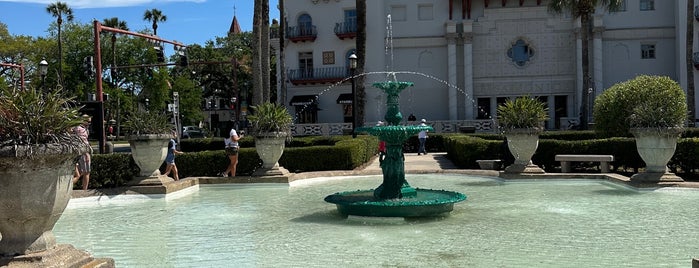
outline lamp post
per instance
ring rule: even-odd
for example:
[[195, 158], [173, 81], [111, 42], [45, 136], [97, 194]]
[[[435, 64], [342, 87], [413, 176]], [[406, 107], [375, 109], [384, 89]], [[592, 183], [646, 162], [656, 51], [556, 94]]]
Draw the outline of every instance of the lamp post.
[[41, 77], [41, 87], [43, 91], [45, 78], [46, 77], [48, 70], [48, 62], [44, 59], [42, 59], [39, 64], [39, 70]]
[[351, 83], [352, 105], [352, 127], [351, 131], [353, 139], [356, 138], [356, 130], [355, 132], [357, 117], [356, 104], [357, 100], [356, 95], [355, 73], [357, 66], [357, 58], [356, 54], [352, 53], [348, 58], [349, 62], [350, 73], [351, 79]]

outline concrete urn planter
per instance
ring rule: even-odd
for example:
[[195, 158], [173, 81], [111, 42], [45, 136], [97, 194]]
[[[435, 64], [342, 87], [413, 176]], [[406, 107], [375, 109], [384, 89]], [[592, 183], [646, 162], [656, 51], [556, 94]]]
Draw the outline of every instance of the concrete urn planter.
[[280, 133], [272, 133], [268, 135], [260, 135], [255, 137], [255, 145], [258, 155], [263, 162], [262, 168], [267, 169], [273, 169], [279, 167], [278, 162], [282, 155], [285, 148], [286, 134]]
[[173, 179], [161, 175], [159, 169], [166, 157], [168, 148], [167, 147], [172, 135], [164, 134], [150, 134], [146, 135], [129, 136], [129, 141], [132, 157], [140, 169], [139, 177], [130, 182], [129, 185], [140, 184], [138, 185], [161, 184], [167, 182], [173, 181]]
[[535, 129], [512, 129], [506, 131], [505, 134], [507, 141], [508, 148], [515, 159], [514, 163], [505, 168], [505, 173], [532, 173], [537, 174], [546, 173], [536, 165], [534, 165], [531, 159], [538, 147], [538, 136], [541, 130]]
[[72, 178], [75, 167], [74, 160], [81, 152], [67, 145], [51, 144], [49, 145], [17, 146], [10, 146], [0, 147], [0, 257], [22, 255], [45, 251], [56, 246], [56, 239], [52, 231], [54, 226], [64, 211], [70, 199], [72, 190]]
[[636, 174], [631, 177], [631, 181], [642, 182], [680, 182], [684, 179], [668, 171], [667, 164], [675, 153], [677, 141], [680, 133], [679, 129], [636, 128], [635, 128], [633, 128], [629, 131], [635, 136], [637, 151], [646, 164], [645, 172]]
[[256, 170], [253, 174], [253, 176], [268, 177], [285, 177], [289, 175], [289, 171], [279, 166], [278, 162], [282, 155], [285, 147], [285, 143], [287, 138], [287, 134], [279, 132], [277, 133], [271, 133], [267, 135], [259, 135], [255, 137], [255, 145], [257, 153], [263, 163], [262, 167]]

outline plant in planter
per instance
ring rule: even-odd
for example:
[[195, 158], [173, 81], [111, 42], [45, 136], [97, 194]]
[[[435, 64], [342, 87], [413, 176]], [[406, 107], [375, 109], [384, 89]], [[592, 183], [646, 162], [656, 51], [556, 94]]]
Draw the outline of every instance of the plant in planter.
[[[645, 172], [633, 175], [631, 181], [644, 182], [653, 182], [682, 181], [681, 178], [669, 172], [667, 164], [674, 154], [678, 137], [682, 131], [687, 118], [687, 107], [685, 93], [677, 83], [668, 77], [664, 76], [655, 76], [641, 75], [631, 80], [614, 85], [599, 96], [595, 103], [594, 116], [602, 118], [604, 122], [611, 121], [606, 113], [611, 113], [615, 116], [614, 120], [628, 124], [626, 130], [632, 134], [636, 140], [637, 151], [646, 164]], [[623, 135], [627, 134], [622, 132], [616, 134]]]
[[252, 128], [252, 134], [255, 138], [255, 144], [257, 152], [263, 163], [262, 168], [257, 170], [254, 175], [261, 176], [275, 176], [284, 175], [289, 172], [279, 167], [278, 161], [283, 153], [285, 142], [291, 139], [291, 128], [293, 119], [284, 106], [271, 103], [265, 103], [255, 106], [251, 106], [253, 113], [247, 116]]
[[[90, 259], [89, 254], [73, 248], [69, 245], [57, 245], [52, 230], [70, 200], [75, 159], [81, 154], [89, 151], [90, 147], [81, 141], [79, 137], [72, 132], [72, 128], [79, 125], [82, 121], [78, 114], [79, 108], [74, 106], [72, 98], [64, 97], [60, 88], [45, 94], [35, 89], [18, 90], [7, 88], [0, 91], [0, 205], [0, 264], [25, 263], [53, 257], [59, 258], [65, 254], [86, 255], [81, 260]], [[27, 254], [39, 254], [34, 257], [21, 257]], [[64, 259], [69, 266], [70, 260]], [[65, 251], [57, 250], [59, 247]]]
[[158, 113], [147, 111], [137, 111], [127, 116], [124, 125], [127, 130], [127, 136], [130, 146], [133, 159], [140, 169], [139, 176], [127, 184], [132, 185], [161, 185], [165, 183], [174, 181], [170, 178], [165, 176], [161, 176], [159, 169], [166, 157], [168, 148], [168, 143], [171, 138], [172, 127], [169, 123], [167, 117], [164, 113]]
[[542, 169], [532, 163], [531, 158], [535, 152], [538, 146], [538, 135], [543, 129], [543, 124], [548, 118], [548, 111], [544, 103], [528, 96], [524, 96], [512, 100], [508, 100], [503, 104], [498, 106], [497, 111], [498, 124], [506, 137], [509, 150], [515, 158], [514, 163], [506, 168], [504, 172], [511, 173], [545, 173]]

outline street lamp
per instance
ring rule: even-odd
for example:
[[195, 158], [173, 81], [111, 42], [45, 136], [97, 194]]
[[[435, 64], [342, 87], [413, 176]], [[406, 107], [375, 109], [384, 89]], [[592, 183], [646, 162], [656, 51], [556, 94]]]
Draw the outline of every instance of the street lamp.
[[357, 117], [356, 104], [357, 100], [356, 95], [355, 73], [357, 66], [357, 58], [356, 54], [352, 53], [348, 58], [349, 62], [350, 73], [351, 79], [351, 83], [352, 105], [352, 128], [351, 130], [353, 138], [356, 138], [356, 130], [355, 132]]
[[48, 62], [44, 59], [42, 59], [39, 64], [39, 70], [41, 77], [41, 87], [43, 90], [45, 78], [47, 74], [48, 70]]

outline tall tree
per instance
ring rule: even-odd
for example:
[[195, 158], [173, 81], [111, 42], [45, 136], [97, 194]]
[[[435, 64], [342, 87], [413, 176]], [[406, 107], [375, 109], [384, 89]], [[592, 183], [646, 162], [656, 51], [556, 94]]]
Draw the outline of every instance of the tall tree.
[[252, 105], [258, 105], [264, 102], [263, 83], [262, 79], [263, 79], [262, 73], [263, 71], [261, 61], [262, 43], [261, 45], [262, 39], [261, 35], [262, 7], [263, 3], [268, 2], [265, 0], [254, 0], [253, 27], [252, 53], [253, 59], [252, 58], [253, 69], [253, 92]]
[[152, 9], [150, 10], [146, 10], [144, 14], [143, 20], [148, 21], [152, 23], [153, 35], [157, 35], [158, 22], [164, 22], [167, 20], [167, 16], [163, 15], [161, 11], [157, 9]]
[[[357, 22], [356, 52], [358, 58], [356, 74], [364, 74], [366, 54], [366, 17], [367, 15], [366, 0], [356, 0]], [[358, 126], [364, 125], [365, 119], [365, 111], [366, 95], [364, 83], [365, 77], [363, 76], [356, 77], [356, 84], [355, 93], [357, 102], [355, 106], [357, 109], [357, 118], [356, 118]]]
[[[126, 22], [120, 20], [116, 17], [111, 17], [113, 18], [104, 19], [103, 24], [108, 27], [115, 28], [128, 31], [129, 29]], [[116, 60], [116, 44], [117, 38], [116, 33], [112, 32], [111, 35], [111, 40], [112, 62], [112, 67], [117, 67]], [[114, 68], [110, 70], [112, 70], [110, 74], [113, 80], [115, 82], [117, 73]]]
[[270, 81], [271, 73], [271, 68], [270, 63], [271, 59], [270, 54], [270, 30], [269, 7], [269, 1], [261, 1], [262, 7], [261, 6], [260, 35], [260, 47], [261, 51], [260, 56], [260, 60], [262, 72], [262, 78], [263, 102], [271, 102], [271, 79]]
[[581, 23], [581, 27], [580, 31], [582, 43], [581, 49], [582, 51], [582, 73], [583, 79], [582, 84], [581, 112], [580, 127], [587, 130], [589, 110], [589, 90], [592, 78], [591, 75], [589, 57], [589, 37], [591, 33], [591, 24], [593, 15], [597, 6], [604, 6], [606, 11], [617, 11], [621, 7], [623, 0], [551, 0], [548, 5], [549, 12], [557, 14], [561, 14], [566, 12], [571, 15], [574, 19], [580, 19]]
[[65, 16], [67, 21], [71, 22], [74, 18], [72, 9], [64, 2], [56, 1], [58, 2], [50, 4], [46, 7], [46, 11], [54, 17], [56, 17], [57, 27], [58, 51], [59, 55], [58, 59], [59, 65], [58, 69], [59, 73], [58, 83], [62, 84], [63, 77], [62, 66], [63, 57], [62, 48], [61, 31], [63, 20], [63, 16]]
[[278, 54], [279, 62], [279, 69], [280, 79], [277, 80], [280, 82], [281, 93], [278, 97], [277, 103], [283, 105], [285, 104], [287, 96], [287, 86], [285, 82], [287, 78], [286, 73], [286, 69], [285, 56], [284, 52], [286, 41], [285, 35], [286, 31], [286, 14], [284, 8], [284, 4], [285, 0], [279, 0], [278, 6], [279, 10], [280, 17], [278, 37], [280, 42], [279, 47], [279, 56]]
[[693, 59], [694, 19], [694, 0], [687, 0], [686, 28], [686, 60], [687, 82], [687, 106], [689, 111], [688, 116], [689, 125], [694, 126], [696, 121], [695, 92], [694, 78]]

